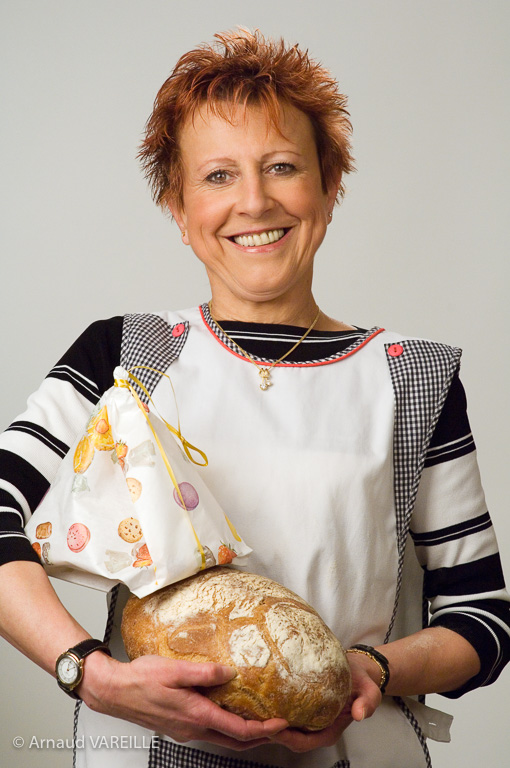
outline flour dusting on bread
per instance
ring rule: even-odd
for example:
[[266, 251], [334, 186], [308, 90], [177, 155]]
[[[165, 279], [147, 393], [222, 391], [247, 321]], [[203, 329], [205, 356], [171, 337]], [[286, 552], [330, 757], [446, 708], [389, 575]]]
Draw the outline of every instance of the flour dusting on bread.
[[238, 676], [224, 685], [203, 689], [203, 693], [224, 708], [247, 718], [260, 720], [272, 717], [284, 717], [294, 727], [316, 730], [326, 727], [338, 716], [350, 694], [350, 671], [342, 646], [313, 608], [300, 597], [271, 579], [225, 567], [213, 567], [140, 600], [131, 596], [124, 611], [122, 633], [128, 656], [132, 659], [147, 653], [154, 653], [171, 658], [198, 662], [213, 661], [235, 667]]

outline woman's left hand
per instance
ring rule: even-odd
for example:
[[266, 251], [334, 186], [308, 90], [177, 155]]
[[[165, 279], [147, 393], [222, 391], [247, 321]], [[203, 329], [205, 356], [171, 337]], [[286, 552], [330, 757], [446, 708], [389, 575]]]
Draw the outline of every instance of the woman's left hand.
[[331, 726], [320, 731], [312, 732], [305, 732], [298, 729], [288, 728], [280, 732], [271, 738], [273, 742], [281, 744], [295, 752], [304, 752], [334, 745], [348, 726], [355, 721], [361, 721], [373, 714], [381, 702], [382, 696], [379, 688], [380, 674], [378, 667], [367, 657], [360, 654], [348, 654], [347, 658], [351, 669], [352, 683], [352, 689], [350, 697], [343, 710]]

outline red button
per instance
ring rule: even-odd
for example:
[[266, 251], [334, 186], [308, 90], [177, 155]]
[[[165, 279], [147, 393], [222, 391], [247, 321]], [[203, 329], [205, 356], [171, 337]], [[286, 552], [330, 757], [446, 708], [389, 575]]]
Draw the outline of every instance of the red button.
[[185, 329], [185, 324], [181, 323], [176, 325], [172, 328], [172, 336], [176, 338], [179, 337], [184, 333]]
[[404, 351], [402, 346], [399, 344], [393, 344], [389, 346], [388, 350], [388, 354], [393, 357], [397, 357], [401, 355]]

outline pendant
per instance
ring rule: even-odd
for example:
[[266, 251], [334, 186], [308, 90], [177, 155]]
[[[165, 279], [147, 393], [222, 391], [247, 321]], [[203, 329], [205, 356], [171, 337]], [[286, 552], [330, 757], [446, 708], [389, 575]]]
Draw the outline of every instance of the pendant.
[[270, 369], [264, 368], [259, 368], [259, 375], [261, 378], [260, 389], [264, 391], [268, 389], [271, 385], [270, 376]]

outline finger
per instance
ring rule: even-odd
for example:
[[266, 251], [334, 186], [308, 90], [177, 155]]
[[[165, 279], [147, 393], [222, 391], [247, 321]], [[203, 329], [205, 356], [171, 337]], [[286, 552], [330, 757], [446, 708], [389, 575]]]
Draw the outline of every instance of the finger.
[[[322, 735], [320, 737], [316, 734], [311, 735], [294, 729], [289, 729], [277, 735], [273, 738], [273, 742], [280, 744], [292, 751], [298, 753], [310, 751], [322, 747], [330, 745], [330, 740]], [[335, 740], [331, 739], [332, 744]]]
[[297, 729], [289, 728], [274, 736], [272, 740], [285, 746], [292, 751], [297, 752], [304, 752], [335, 744], [345, 729], [351, 724], [353, 720], [350, 714], [341, 714], [337, 719], [334, 724], [327, 728], [316, 732], [304, 732]]
[[281, 718], [275, 718], [263, 721], [246, 720], [240, 719], [244, 721], [241, 727], [243, 733], [242, 740], [251, 740], [259, 738], [267, 738], [271, 739], [276, 735], [284, 730], [288, 729], [289, 725], [287, 721]]
[[280, 718], [275, 718], [263, 721], [248, 720], [232, 713], [228, 712], [215, 704], [206, 700], [210, 706], [204, 714], [206, 714], [208, 727], [214, 730], [238, 741], [245, 742], [261, 739], [271, 738], [282, 731], [288, 728], [288, 722]]
[[179, 732], [176, 736], [176, 724], [172, 721], [165, 724], [161, 730], [171, 736], [174, 740], [185, 743], [191, 740], [208, 741], [237, 750], [251, 748], [263, 743], [271, 742], [274, 736], [288, 727], [287, 721], [280, 719], [273, 719], [265, 721], [255, 721], [247, 720], [227, 712], [201, 696], [202, 703], [195, 711], [193, 721], [188, 720], [179, 724]]
[[[245, 719], [222, 708], [200, 692], [191, 687], [179, 689], [179, 693], [185, 697], [182, 708], [182, 714], [186, 710], [186, 720], [188, 724], [192, 724], [202, 730], [210, 729], [238, 741], [250, 741], [269, 738], [288, 727], [288, 722], [280, 717], [261, 721]], [[196, 666], [207, 666], [205, 665], [196, 664]]]
[[200, 736], [198, 740], [203, 741], [227, 748], [231, 750], [240, 751], [251, 749], [265, 744], [272, 743], [272, 740], [268, 738], [263, 738], [245, 742], [236, 740], [218, 732], [213, 730], [205, 730]]

